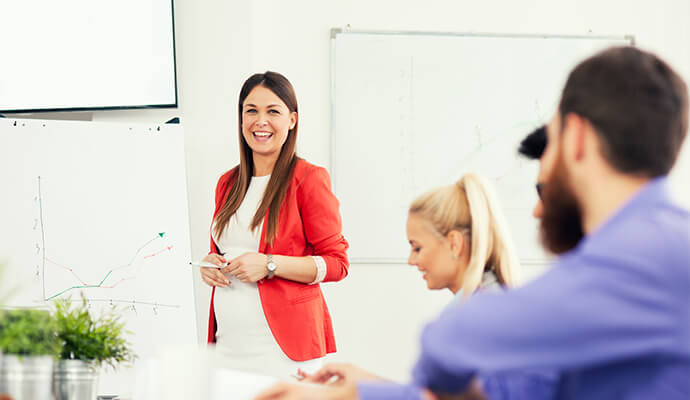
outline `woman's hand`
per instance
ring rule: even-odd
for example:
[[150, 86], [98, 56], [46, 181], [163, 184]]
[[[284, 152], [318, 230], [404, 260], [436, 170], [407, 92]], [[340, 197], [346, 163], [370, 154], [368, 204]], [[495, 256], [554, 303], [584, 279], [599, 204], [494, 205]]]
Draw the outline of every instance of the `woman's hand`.
[[382, 381], [383, 379], [367, 371], [352, 364], [346, 363], [331, 363], [326, 365], [312, 375], [303, 374], [304, 378], [303, 382], [311, 383], [335, 385], [342, 385], [350, 382], [355, 384], [364, 381]]
[[313, 386], [284, 383], [280, 383], [258, 395], [254, 400], [354, 400], [358, 399], [356, 387], [355, 383], [350, 383], [337, 387], [317, 386]]
[[250, 253], [245, 253], [229, 261], [228, 265], [221, 269], [221, 272], [226, 273], [234, 277], [243, 282], [256, 282], [266, 277], [268, 273], [267, 266], [268, 259], [266, 255], [261, 253], [249, 252]]
[[[201, 267], [201, 276], [203, 281], [210, 286], [225, 287], [229, 286], [231, 284], [229, 280], [220, 270], [216, 268], [206, 267]], [[209, 254], [202, 260], [216, 265], [220, 268], [224, 266], [226, 262], [225, 258], [217, 254]]]

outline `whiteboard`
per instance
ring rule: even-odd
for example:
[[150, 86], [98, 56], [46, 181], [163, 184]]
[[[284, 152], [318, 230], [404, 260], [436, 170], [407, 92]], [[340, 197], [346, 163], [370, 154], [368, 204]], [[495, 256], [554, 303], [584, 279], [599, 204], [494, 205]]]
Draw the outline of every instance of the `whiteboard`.
[[[80, 292], [85, 295], [92, 310], [98, 314], [99, 310], [112, 304], [123, 310], [127, 328], [133, 333], [129, 338], [141, 360], [153, 355], [162, 347], [177, 344], [197, 345], [192, 277], [188, 263], [190, 259], [190, 242], [182, 127], [178, 125], [141, 125], [83, 122], [0, 119], [0, 182], [2, 186], [2, 206], [0, 212], [0, 257], [7, 265], [0, 291], [15, 290], [7, 305], [25, 307], [48, 307], [52, 299], [70, 297], [74, 301], [80, 301]], [[122, 393], [123, 388], [133, 388], [135, 372], [134, 368], [101, 376], [101, 393]]]
[[465, 172], [474, 171], [484, 175], [496, 188], [521, 261], [525, 263], [542, 263], [548, 259], [538, 243], [538, 222], [530, 215], [537, 198], [535, 187], [538, 163], [521, 158], [517, 153], [518, 143], [535, 128], [548, 121], [555, 112], [562, 88], [569, 72], [579, 61], [599, 50], [612, 45], [631, 45], [632, 37], [570, 37], [566, 36], [367, 32], [333, 30], [331, 34], [332, 56], [332, 172], [335, 192], [341, 203], [344, 233], [351, 245], [349, 254], [353, 263], [404, 263], [409, 253], [405, 227], [409, 204], [416, 197], [431, 188], [456, 182]]

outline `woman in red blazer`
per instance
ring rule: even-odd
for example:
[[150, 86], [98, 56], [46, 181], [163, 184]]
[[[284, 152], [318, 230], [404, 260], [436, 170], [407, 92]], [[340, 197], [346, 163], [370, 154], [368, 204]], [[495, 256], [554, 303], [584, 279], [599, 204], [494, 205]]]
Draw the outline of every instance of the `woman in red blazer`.
[[318, 359], [336, 350], [331, 319], [319, 285], [323, 281], [339, 281], [348, 274], [347, 242], [342, 235], [338, 201], [331, 190], [329, 175], [325, 169], [315, 166], [296, 156], [295, 147], [297, 136], [297, 102], [293, 87], [286, 78], [274, 72], [253, 75], [243, 84], [239, 100], [239, 120], [240, 164], [220, 177], [216, 190], [210, 253], [204, 260], [214, 264], [219, 268], [201, 268], [202, 279], [213, 288], [209, 320], [208, 341], [227, 354], [232, 367], [278, 376], [296, 371], [297, 362]]

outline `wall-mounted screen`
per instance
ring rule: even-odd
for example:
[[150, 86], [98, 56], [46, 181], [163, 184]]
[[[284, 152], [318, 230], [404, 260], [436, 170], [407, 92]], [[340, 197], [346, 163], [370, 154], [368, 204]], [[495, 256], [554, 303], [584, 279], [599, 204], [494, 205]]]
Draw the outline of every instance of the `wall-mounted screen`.
[[0, 25], [0, 35], [3, 39], [3, 54], [0, 58], [0, 112], [23, 112], [170, 107], [177, 106], [173, 5], [171, 0], [23, 0], [0, 2], [0, 11], [3, 21]]

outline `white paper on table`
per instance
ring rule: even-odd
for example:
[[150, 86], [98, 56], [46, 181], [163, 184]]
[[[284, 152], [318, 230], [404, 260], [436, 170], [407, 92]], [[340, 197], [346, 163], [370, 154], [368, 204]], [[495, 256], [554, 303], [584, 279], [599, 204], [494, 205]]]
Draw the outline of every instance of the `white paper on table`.
[[235, 370], [229, 369], [216, 369], [213, 378], [212, 400], [218, 400], [230, 399], [237, 400], [251, 400], [263, 391], [269, 388], [280, 381], [278, 378]]

